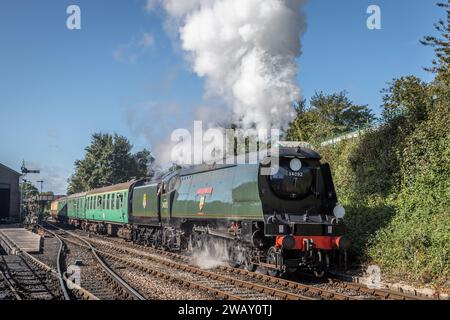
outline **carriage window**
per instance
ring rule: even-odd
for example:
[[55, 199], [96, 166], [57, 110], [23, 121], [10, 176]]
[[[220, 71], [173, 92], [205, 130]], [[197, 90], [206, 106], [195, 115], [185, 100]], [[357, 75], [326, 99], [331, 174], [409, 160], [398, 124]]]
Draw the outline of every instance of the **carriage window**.
[[106, 202], [105, 206], [107, 210], [109, 210], [110, 204], [110, 196], [109, 194], [105, 196], [106, 200]]
[[102, 197], [98, 196], [97, 197], [97, 209], [101, 209], [102, 205]]
[[103, 195], [102, 198], [102, 209], [105, 209], [106, 203], [105, 204], [106, 195]]
[[123, 208], [123, 195], [121, 192], [119, 195], [119, 207], [120, 209]]
[[111, 196], [111, 209], [114, 210], [115, 210], [115, 196], [114, 192]]

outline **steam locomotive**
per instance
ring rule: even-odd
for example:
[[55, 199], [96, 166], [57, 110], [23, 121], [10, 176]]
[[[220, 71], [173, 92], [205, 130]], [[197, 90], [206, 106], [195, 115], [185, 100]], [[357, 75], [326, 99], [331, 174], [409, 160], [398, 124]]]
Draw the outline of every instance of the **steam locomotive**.
[[[171, 250], [201, 250], [207, 248], [210, 252], [214, 252], [235, 266], [241, 265], [250, 270], [260, 267], [272, 275], [300, 270], [309, 270], [319, 277], [342, 260], [349, 244], [345, 237], [345, 226], [343, 222], [345, 211], [338, 203], [329, 164], [320, 162], [320, 155], [310, 149], [299, 147], [280, 147], [277, 155], [268, 155], [256, 164], [218, 164], [194, 166], [173, 171], [156, 180], [137, 180], [73, 195], [59, 199], [52, 204], [52, 215], [58, 220], [89, 231], [123, 238], [141, 244]], [[268, 175], [261, 173], [271, 165], [278, 162], [278, 171]]]

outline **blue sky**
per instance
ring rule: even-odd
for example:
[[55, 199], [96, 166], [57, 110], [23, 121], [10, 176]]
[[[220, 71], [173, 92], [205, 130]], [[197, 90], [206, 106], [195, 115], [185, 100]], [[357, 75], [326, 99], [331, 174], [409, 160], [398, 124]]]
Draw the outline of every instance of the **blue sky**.
[[[72, 173], [74, 161], [83, 157], [85, 148], [89, 143], [91, 134], [98, 131], [123, 134], [128, 137], [137, 149], [153, 148], [141, 127], [150, 126], [156, 136], [165, 130], [158, 127], [160, 121], [150, 118], [152, 110], [179, 110], [188, 117], [189, 113], [203, 103], [203, 81], [194, 74], [186, 62], [176, 40], [167, 35], [164, 28], [164, 13], [159, 10], [146, 13], [144, 0], [125, 1], [87, 0], [44, 0], [40, 1], [0, 0], [0, 162], [18, 171], [23, 158], [32, 166], [41, 169], [42, 174], [33, 180], [45, 179], [44, 189], [63, 193], [66, 187], [64, 181]], [[343, 1], [311, 0], [304, 7], [308, 28], [302, 39], [303, 54], [298, 60], [300, 68], [298, 82], [306, 99], [317, 91], [332, 92], [347, 90], [351, 99], [358, 104], [367, 104], [378, 114], [381, 101], [380, 91], [391, 78], [414, 74], [428, 81], [433, 78], [421, 68], [429, 65], [433, 55], [432, 50], [421, 46], [418, 41], [423, 36], [433, 32], [433, 25], [443, 14], [430, 0], [347, 0]], [[66, 28], [66, 7], [75, 3], [81, 7], [82, 30], [71, 31]], [[366, 9], [371, 4], [380, 5], [382, 12], [382, 30], [368, 30], [366, 26]]]

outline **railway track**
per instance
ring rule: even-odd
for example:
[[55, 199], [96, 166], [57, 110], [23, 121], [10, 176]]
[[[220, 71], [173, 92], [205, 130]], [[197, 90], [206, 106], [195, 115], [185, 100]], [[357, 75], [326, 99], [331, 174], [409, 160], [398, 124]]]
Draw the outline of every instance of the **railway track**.
[[[293, 281], [277, 277], [269, 276], [261, 273], [248, 271], [244, 269], [230, 267], [224, 264], [213, 270], [224, 274], [231, 274], [245, 280], [250, 279], [265, 284], [269, 284], [278, 288], [296, 292], [301, 292], [305, 295], [313, 298], [343, 300], [357, 300], [366, 299], [389, 300], [422, 300], [427, 298], [419, 297], [399, 292], [381, 289], [372, 289], [360, 284], [346, 281], [336, 278], [328, 278], [321, 282], [316, 279], [309, 280], [309, 284], [297, 281]], [[164, 258], [187, 264], [192, 264], [192, 257], [181, 254], [139, 245], [114, 238], [106, 238], [99, 235], [94, 237], [111, 242], [126, 249], [131, 248], [145, 253], [157, 255]]]
[[0, 299], [17, 300], [68, 300], [69, 298], [59, 267], [63, 248], [63, 244], [57, 240], [57, 241], [49, 245], [48, 254], [44, 254], [32, 255], [26, 252], [20, 251], [18, 255], [11, 256], [3, 255], [0, 256]]
[[[89, 240], [72, 233], [61, 230], [62, 233], [57, 232], [59, 237], [69, 244], [84, 248], [86, 250], [90, 249], [95, 251], [96, 255], [118, 275], [135, 288], [146, 293], [145, 298], [152, 299], [159, 299], [163, 298], [170, 299], [181, 299], [210, 300], [214, 298], [212, 294], [196, 294], [187, 288], [179, 289], [179, 285], [171, 286], [163, 279], [153, 277], [149, 277], [149, 273], [145, 273], [137, 269], [128, 268], [124, 268], [123, 264], [113, 259], [108, 259], [98, 250], [93, 248], [87, 240]], [[115, 292], [110, 292], [106, 291], [101, 293], [101, 298], [106, 299], [120, 299], [121, 297], [117, 296]], [[81, 282], [81, 287], [90, 293], [94, 299], [98, 298], [99, 294], [91, 293], [97, 289], [96, 288], [92, 289], [91, 287], [87, 288], [90, 284], [86, 285]], [[83, 259], [80, 254], [75, 254], [76, 257]], [[92, 277], [89, 275], [85, 275], [84, 279]], [[100, 283], [96, 281], [97, 285]]]
[[100, 256], [111, 265], [115, 264], [119, 266], [144, 272], [148, 275], [154, 275], [164, 280], [168, 280], [185, 286], [189, 288], [203, 291], [213, 295], [218, 298], [235, 300], [258, 299], [279, 299], [302, 300], [313, 300], [310, 297], [295, 293], [281, 290], [271, 287], [238, 279], [228, 276], [205, 270], [183, 263], [176, 262], [149, 254], [144, 256], [129, 252], [125, 249], [110, 243], [104, 243], [104, 240], [89, 238], [84, 238], [77, 236], [85, 241], [89, 242], [98, 254]]
[[12, 256], [0, 256], [0, 272], [3, 279], [3, 285], [7, 290], [7, 298], [15, 300], [58, 300], [62, 299], [63, 294], [61, 290], [60, 284], [56, 276], [52, 273], [50, 268], [32, 259], [24, 253]]
[[112, 270], [98, 254], [96, 250], [91, 246], [89, 242], [79, 237], [74, 236], [66, 232], [62, 233], [55, 230], [46, 230], [59, 239], [65, 245], [64, 263], [61, 269], [66, 271], [63, 274], [63, 280], [67, 283], [71, 293], [72, 298], [86, 300], [146, 300], [143, 296]]
[[0, 268], [0, 300], [22, 300], [21, 296], [18, 294], [13, 285], [5, 273]]
[[238, 268], [222, 265], [214, 269], [204, 270], [192, 264], [192, 257], [172, 252], [165, 251], [149, 247], [145, 247], [118, 239], [99, 236], [92, 236], [88, 240], [109, 263], [119, 265], [119, 268], [128, 268], [136, 270], [193, 288], [205, 291], [223, 299], [279, 299], [312, 300], [320, 299], [329, 300], [366, 300], [370, 299], [385, 300], [417, 300], [422, 298], [406, 294], [380, 289], [369, 289], [363, 285], [330, 278], [325, 282], [305, 283], [267, 275]]
[[[346, 281], [336, 278], [328, 278], [321, 282], [316, 279], [310, 281], [310, 284], [266, 275], [261, 273], [248, 271], [244, 269], [234, 268], [226, 265], [222, 265], [213, 270], [222, 274], [237, 276], [241, 279], [246, 280], [250, 279], [263, 284], [268, 284], [282, 290], [287, 290], [291, 292], [300, 292], [304, 295], [313, 298], [341, 300], [357, 300], [366, 299], [389, 300], [422, 300], [427, 298], [412, 295], [404, 293], [381, 289], [373, 289], [361, 284]], [[125, 248], [130, 247], [136, 250], [150, 254], [155, 254], [167, 259], [187, 264], [192, 264], [192, 257], [173, 252], [165, 251], [149, 247], [145, 247], [132, 243], [125, 243], [120, 240], [112, 238], [98, 237], [114, 243]]]
[[[155, 263], [155, 262], [169, 268], [185, 271], [205, 277], [210, 280], [218, 280], [240, 288], [245, 288], [253, 292], [261, 293], [261, 296], [249, 293], [243, 295], [242, 299], [273, 299], [300, 300], [316, 300], [321, 299], [348, 300], [369, 298], [369, 295], [354, 292], [340, 293], [335, 290], [333, 291], [265, 275], [258, 273], [236, 268], [221, 266], [212, 270], [204, 270], [194, 266], [190, 265], [190, 258], [182, 255], [146, 248], [147, 253], [143, 252], [139, 253], [138, 249], [130, 249], [123, 246], [121, 248], [116, 244], [109, 244], [103, 240], [95, 240], [90, 240], [96, 243], [96, 247], [100, 248], [102, 252], [109, 252], [112, 259], [118, 260], [131, 267], [135, 264], [142, 266], [139, 262], [139, 260], [146, 260]], [[137, 261], [132, 263], [133, 259], [140, 259]], [[119, 253], [123, 258], [116, 257]], [[159, 258], [155, 253], [162, 255]], [[221, 297], [226, 296], [222, 292]], [[149, 269], [150, 272], [155, 269]]]

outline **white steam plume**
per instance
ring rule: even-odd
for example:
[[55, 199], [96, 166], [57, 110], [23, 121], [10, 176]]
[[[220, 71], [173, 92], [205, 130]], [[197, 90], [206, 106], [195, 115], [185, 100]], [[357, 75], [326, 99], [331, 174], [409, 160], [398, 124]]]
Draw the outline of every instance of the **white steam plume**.
[[291, 105], [293, 101], [300, 98], [300, 90], [295, 82], [298, 69], [295, 59], [301, 54], [300, 37], [305, 30], [306, 24], [300, 8], [306, 0], [149, 0], [149, 8], [154, 8], [157, 1], [161, 4], [173, 22], [177, 24], [182, 47], [188, 54], [188, 58], [196, 74], [206, 79], [206, 97], [222, 97], [232, 109], [235, 121], [245, 129], [253, 128], [260, 129], [278, 128], [284, 130], [293, 116]]

